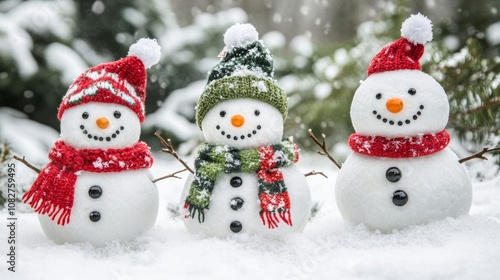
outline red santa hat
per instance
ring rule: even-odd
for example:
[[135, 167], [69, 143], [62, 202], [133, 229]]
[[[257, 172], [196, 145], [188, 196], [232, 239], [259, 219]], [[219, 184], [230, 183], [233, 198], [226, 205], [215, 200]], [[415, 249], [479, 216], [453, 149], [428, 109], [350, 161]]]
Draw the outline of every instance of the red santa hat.
[[62, 100], [58, 114], [60, 120], [65, 110], [77, 105], [92, 102], [112, 103], [126, 106], [136, 113], [142, 123], [145, 118], [145, 110], [146, 88], [147, 80], [146, 69], [151, 67], [159, 62], [160, 56], [160, 47], [155, 39], [142, 38], [129, 48], [128, 56], [115, 62], [111, 62], [98, 65], [87, 70], [77, 78], [69, 88]]
[[419, 13], [420, 14], [410, 16], [403, 24], [401, 30], [402, 37], [391, 44], [384, 47], [371, 61], [368, 68], [368, 77], [372, 74], [388, 71], [402, 70], [406, 69], [413, 70], [421, 70], [419, 61], [424, 51], [424, 43], [432, 41], [432, 22], [426, 17]]

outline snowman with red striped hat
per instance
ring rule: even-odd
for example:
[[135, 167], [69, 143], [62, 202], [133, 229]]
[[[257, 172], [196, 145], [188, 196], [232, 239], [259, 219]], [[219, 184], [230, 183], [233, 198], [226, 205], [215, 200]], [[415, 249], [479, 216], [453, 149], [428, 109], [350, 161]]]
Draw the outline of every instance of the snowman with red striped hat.
[[207, 142], [199, 146], [195, 165], [195, 173], [187, 180], [182, 194], [180, 207], [185, 215], [183, 221], [189, 232], [210, 236], [223, 237], [244, 233], [270, 237], [279, 237], [303, 231], [309, 218], [311, 209], [311, 200], [310, 191], [304, 175], [295, 165], [299, 158], [299, 150], [291, 138], [283, 138], [283, 129], [288, 110], [287, 94], [277, 84], [273, 77], [273, 59], [268, 50], [258, 38], [258, 33], [251, 24], [236, 24], [228, 29], [224, 36], [225, 47], [220, 56], [222, 61], [210, 71], [207, 84], [196, 106], [196, 120]]
[[337, 205], [344, 219], [357, 224], [361, 223], [370, 228], [386, 232], [416, 224], [420, 224], [449, 217], [457, 217], [468, 213], [471, 205], [472, 193], [471, 182], [466, 171], [455, 154], [447, 146], [451, 137], [445, 129], [448, 120], [449, 106], [446, 94], [440, 84], [429, 75], [421, 71], [419, 60], [424, 51], [424, 44], [432, 39], [432, 25], [430, 20], [421, 14], [409, 16], [402, 26], [402, 38], [384, 47], [373, 59], [368, 68], [368, 77], [361, 84], [355, 93], [351, 106], [350, 114], [355, 133], [350, 136], [348, 143], [353, 152], [347, 159], [340, 170], [336, 182], [336, 199]]
[[156, 220], [158, 209], [158, 192], [149, 169], [153, 162], [149, 147], [143, 142], [139, 141], [141, 124], [145, 118], [146, 78], [146, 69], [156, 64], [160, 58], [160, 47], [155, 40], [142, 38], [130, 47], [128, 56], [117, 61], [98, 65], [87, 70], [76, 79], [63, 97], [58, 114], [61, 124], [61, 136], [49, 153], [50, 162], [39, 174], [31, 188], [23, 197], [23, 201], [32, 207], [38, 215], [44, 234], [57, 243], [86, 242], [100, 247], [113, 240], [130, 240], [152, 227]]

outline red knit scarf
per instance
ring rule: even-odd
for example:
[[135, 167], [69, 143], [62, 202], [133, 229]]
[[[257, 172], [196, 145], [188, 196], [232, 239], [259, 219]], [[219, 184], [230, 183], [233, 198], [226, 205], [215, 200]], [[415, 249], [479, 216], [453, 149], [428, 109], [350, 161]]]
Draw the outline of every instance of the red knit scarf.
[[57, 224], [62, 225], [69, 223], [74, 199], [74, 188], [79, 171], [98, 172], [118, 172], [126, 170], [131, 170], [142, 169], [151, 167], [153, 160], [148, 146], [143, 142], [139, 142], [132, 147], [117, 149], [87, 149], [77, 150], [65, 144], [62, 140], [58, 140], [49, 153], [49, 158], [51, 161], [39, 174], [29, 191], [23, 195], [22, 200], [33, 208], [36, 213], [43, 214], [47, 214], [53, 221], [58, 217]]
[[450, 143], [450, 134], [445, 130], [434, 134], [425, 134], [408, 137], [403, 137], [389, 138], [378, 136], [363, 136], [356, 133], [352, 134], [349, 138], [348, 143], [352, 150], [357, 153], [370, 156], [396, 158], [408, 158], [424, 156], [432, 154], [442, 150]]

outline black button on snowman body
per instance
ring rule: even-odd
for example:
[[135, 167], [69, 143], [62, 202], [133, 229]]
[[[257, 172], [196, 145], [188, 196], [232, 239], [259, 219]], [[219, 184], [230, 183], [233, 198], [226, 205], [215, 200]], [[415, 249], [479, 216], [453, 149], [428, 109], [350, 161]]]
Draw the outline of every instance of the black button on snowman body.
[[[398, 190], [393, 193], [392, 200], [394, 205], [399, 206], [404, 206], [408, 201], [408, 195], [402, 190]], [[391, 182], [394, 183], [398, 182], [401, 178], [402, 174], [399, 168], [395, 167], [390, 167], [386, 172], [386, 179]]]
[[[235, 212], [236, 211], [242, 208], [244, 203], [243, 199], [239, 197], [234, 197], [236, 198], [231, 199], [230, 204], [231, 210], [232, 208]], [[235, 233], [237, 233], [241, 231], [242, 230], [242, 226], [241, 222], [237, 221], [233, 221], [230, 225], [230, 230]], [[237, 188], [241, 186], [243, 182], [241, 178], [237, 176], [236, 176], [232, 178], [231, 177], [230, 184], [233, 188]]]
[[[97, 185], [94, 185], [90, 187], [88, 193], [91, 198], [96, 199], [102, 196], [102, 189], [101, 187]], [[92, 211], [89, 215], [89, 219], [93, 222], [97, 222], [100, 220], [101, 216], [99, 212], [97, 211]]]

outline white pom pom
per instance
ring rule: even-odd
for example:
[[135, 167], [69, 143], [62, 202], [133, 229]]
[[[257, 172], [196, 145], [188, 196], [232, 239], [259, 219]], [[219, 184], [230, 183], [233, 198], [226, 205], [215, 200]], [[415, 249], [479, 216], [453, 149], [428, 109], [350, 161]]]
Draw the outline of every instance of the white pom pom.
[[431, 41], [433, 37], [432, 30], [432, 22], [426, 17], [419, 13], [416, 15], [412, 15], [407, 19], [406, 19], [402, 25], [401, 32], [402, 37], [406, 38], [406, 39], [414, 44], [424, 44]]
[[143, 63], [146, 69], [147, 69], [158, 63], [160, 59], [161, 53], [160, 51], [161, 49], [156, 40], [157, 39], [141, 38], [137, 42], [130, 46], [128, 56], [135, 56], [140, 59]]
[[253, 25], [248, 23], [246, 24], [236, 24], [232, 26], [228, 29], [224, 35], [225, 50], [228, 51], [235, 47], [239, 46], [241, 47], [258, 40], [258, 36], [259, 36], [257, 31]]

